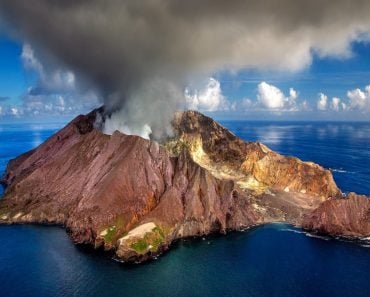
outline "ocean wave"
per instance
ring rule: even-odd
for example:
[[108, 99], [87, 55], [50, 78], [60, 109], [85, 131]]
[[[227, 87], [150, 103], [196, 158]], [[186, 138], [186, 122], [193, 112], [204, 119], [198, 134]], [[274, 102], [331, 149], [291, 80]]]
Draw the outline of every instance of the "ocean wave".
[[359, 172], [352, 171], [348, 171], [344, 169], [340, 168], [338, 169], [334, 168], [330, 168], [330, 171], [338, 173], [341, 173], [354, 174]]
[[309, 237], [317, 238], [322, 239], [328, 241], [331, 239], [328, 237], [319, 235], [306, 232], [305, 235]]
[[329, 169], [333, 172], [342, 173], [352, 173], [347, 171], [348, 170], [331, 168]]
[[325, 236], [315, 234], [300, 230], [291, 229], [287, 228], [283, 229], [279, 229], [279, 231], [293, 232], [294, 233], [303, 234], [309, 237], [322, 239], [324, 240], [328, 240], [326, 241], [330, 240], [330, 238]]
[[305, 234], [308, 232], [293, 229], [289, 229], [287, 228], [285, 229], [279, 229], [279, 231], [291, 232], [301, 234]]

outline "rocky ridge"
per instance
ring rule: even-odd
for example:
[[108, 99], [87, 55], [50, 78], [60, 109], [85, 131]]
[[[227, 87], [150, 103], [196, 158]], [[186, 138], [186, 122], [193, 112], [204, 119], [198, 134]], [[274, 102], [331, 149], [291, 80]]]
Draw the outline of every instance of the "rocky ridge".
[[261, 143], [244, 142], [211, 119], [195, 111], [176, 113], [173, 123], [175, 136], [160, 143], [116, 131], [112, 136], [105, 135], [94, 125], [97, 115], [104, 112], [102, 108], [88, 114], [79, 116], [37, 148], [9, 162], [3, 181], [7, 187], [4, 197], [0, 202], [0, 223], [48, 223], [65, 225], [74, 242], [92, 245], [114, 251], [119, 259], [126, 261], [144, 261], [166, 250], [175, 239], [231, 230], [238, 230], [269, 222], [287, 222], [314, 231], [336, 235], [370, 237], [370, 200], [366, 197], [353, 194], [344, 199], [330, 172], [316, 164], [277, 154]]

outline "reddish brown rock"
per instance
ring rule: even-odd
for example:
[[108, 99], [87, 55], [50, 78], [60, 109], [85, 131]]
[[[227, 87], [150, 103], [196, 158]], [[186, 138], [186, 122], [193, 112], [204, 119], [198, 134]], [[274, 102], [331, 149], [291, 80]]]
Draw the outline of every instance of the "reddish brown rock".
[[360, 237], [370, 237], [370, 198], [365, 196], [357, 195], [353, 193], [350, 193], [347, 198], [329, 200], [324, 202], [315, 210], [303, 220], [302, 226], [308, 230], [315, 231], [320, 233], [343, 236]]
[[205, 234], [246, 227], [256, 223], [260, 219], [253, 209], [249, 206], [249, 196], [238, 191], [233, 181], [223, 181], [216, 178], [191, 160], [187, 152], [183, 151], [178, 157], [170, 157], [169, 153], [160, 145], [137, 136], [130, 136], [116, 132], [110, 137], [93, 128], [94, 112], [86, 116], [79, 116], [62, 130], [36, 149], [10, 162], [7, 169], [6, 180], [8, 186], [4, 198], [0, 201], [1, 213], [0, 219], [4, 222], [55, 223], [66, 225], [76, 243], [104, 244], [106, 249], [115, 248], [117, 240], [134, 227], [147, 222], [154, 222], [164, 233], [161, 244], [168, 245], [174, 238]]
[[[84, 116], [79, 116], [37, 148], [9, 162], [3, 182], [7, 185], [5, 196], [0, 202], [0, 223], [55, 223], [65, 225], [75, 242], [89, 244], [115, 250], [118, 257], [127, 261], [145, 260], [167, 249], [172, 241], [179, 238], [240, 229], [263, 223], [279, 221], [300, 225], [304, 217], [306, 228], [334, 233], [332, 226], [342, 224], [343, 228], [337, 229], [339, 234], [367, 235], [366, 218], [351, 225], [352, 220], [358, 219], [358, 213], [368, 214], [367, 202], [355, 203], [345, 203], [333, 198], [342, 196], [330, 172], [315, 164], [301, 161], [295, 158], [281, 156], [260, 143], [244, 142], [212, 120], [196, 112], [186, 112], [176, 115], [174, 122], [175, 137], [160, 143], [116, 132], [111, 136], [105, 135], [94, 125], [97, 114], [105, 112], [101, 109]], [[333, 220], [329, 215], [332, 211], [338, 214]]]

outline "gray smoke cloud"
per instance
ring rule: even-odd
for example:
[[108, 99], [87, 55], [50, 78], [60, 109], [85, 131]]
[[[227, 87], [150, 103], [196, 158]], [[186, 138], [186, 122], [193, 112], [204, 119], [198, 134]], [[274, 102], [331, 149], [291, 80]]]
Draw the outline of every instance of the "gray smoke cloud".
[[[31, 44], [43, 62], [51, 67], [62, 65], [73, 71], [82, 87], [90, 85], [99, 90], [105, 104], [113, 113], [114, 122], [121, 121], [118, 125], [127, 127], [135, 133], [148, 125], [158, 137], [164, 133], [174, 110], [184, 103], [184, 87], [201, 78], [220, 71], [236, 72], [244, 68], [298, 71], [310, 65], [313, 55], [347, 57], [351, 55], [351, 42], [369, 40], [370, 16], [370, 0], [313, 0], [309, 1], [289, 0], [232, 0], [200, 0], [196, 1], [168, 0], [127, 1], [121, 0], [101, 1], [97, 0], [0, 0], [0, 14], [10, 25], [15, 35]], [[111, 123], [109, 130], [116, 126]]]

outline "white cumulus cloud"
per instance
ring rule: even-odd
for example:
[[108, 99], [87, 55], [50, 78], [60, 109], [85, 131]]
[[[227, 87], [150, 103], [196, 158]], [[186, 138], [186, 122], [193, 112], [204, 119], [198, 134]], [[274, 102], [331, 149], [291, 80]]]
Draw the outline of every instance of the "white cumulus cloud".
[[22, 113], [19, 109], [15, 107], [11, 107], [10, 110], [11, 115], [15, 116], [16, 117], [20, 116]]
[[209, 112], [220, 111], [232, 109], [235, 109], [235, 105], [230, 103], [227, 99], [222, 93], [221, 86], [219, 81], [213, 78], [209, 78], [207, 84], [204, 88], [199, 91], [192, 92], [187, 88], [185, 91], [186, 106], [188, 109], [192, 109]]
[[292, 88], [289, 89], [289, 96], [286, 96], [280, 89], [273, 85], [269, 84], [265, 82], [261, 82], [258, 86], [257, 91], [257, 100], [258, 104], [264, 108], [272, 110], [281, 111], [297, 111], [298, 109], [297, 102], [298, 94], [296, 90]]
[[319, 96], [317, 102], [317, 110], [321, 111], [336, 112], [348, 111], [349, 109], [349, 103], [344, 102], [341, 98], [333, 96], [331, 100], [329, 100], [328, 96], [323, 93], [319, 93]]
[[347, 96], [349, 99], [349, 108], [356, 110], [366, 111], [370, 111], [370, 85], [366, 86], [364, 91], [358, 88], [347, 92]]
[[317, 109], [323, 111], [327, 110], [328, 101], [328, 97], [323, 93], [319, 93], [319, 97], [317, 103]]
[[298, 98], [298, 94], [296, 90], [292, 88], [290, 88], [289, 91], [290, 98], [294, 100]]
[[343, 102], [342, 101], [341, 99], [337, 97], [333, 97], [332, 100], [331, 106], [332, 110], [336, 111], [337, 112], [341, 111], [346, 110], [347, 106], [347, 104]]
[[70, 94], [37, 94], [39, 95], [28, 94], [23, 98], [23, 102], [19, 109], [23, 111], [24, 114], [29, 115], [73, 115], [89, 111], [99, 105], [98, 100], [95, 93], [87, 93], [82, 95]]
[[284, 104], [285, 97], [281, 90], [276, 87], [272, 85], [267, 84], [266, 82], [263, 82], [258, 85], [258, 90], [257, 99], [260, 104], [265, 107], [271, 109], [279, 109], [283, 108]]

